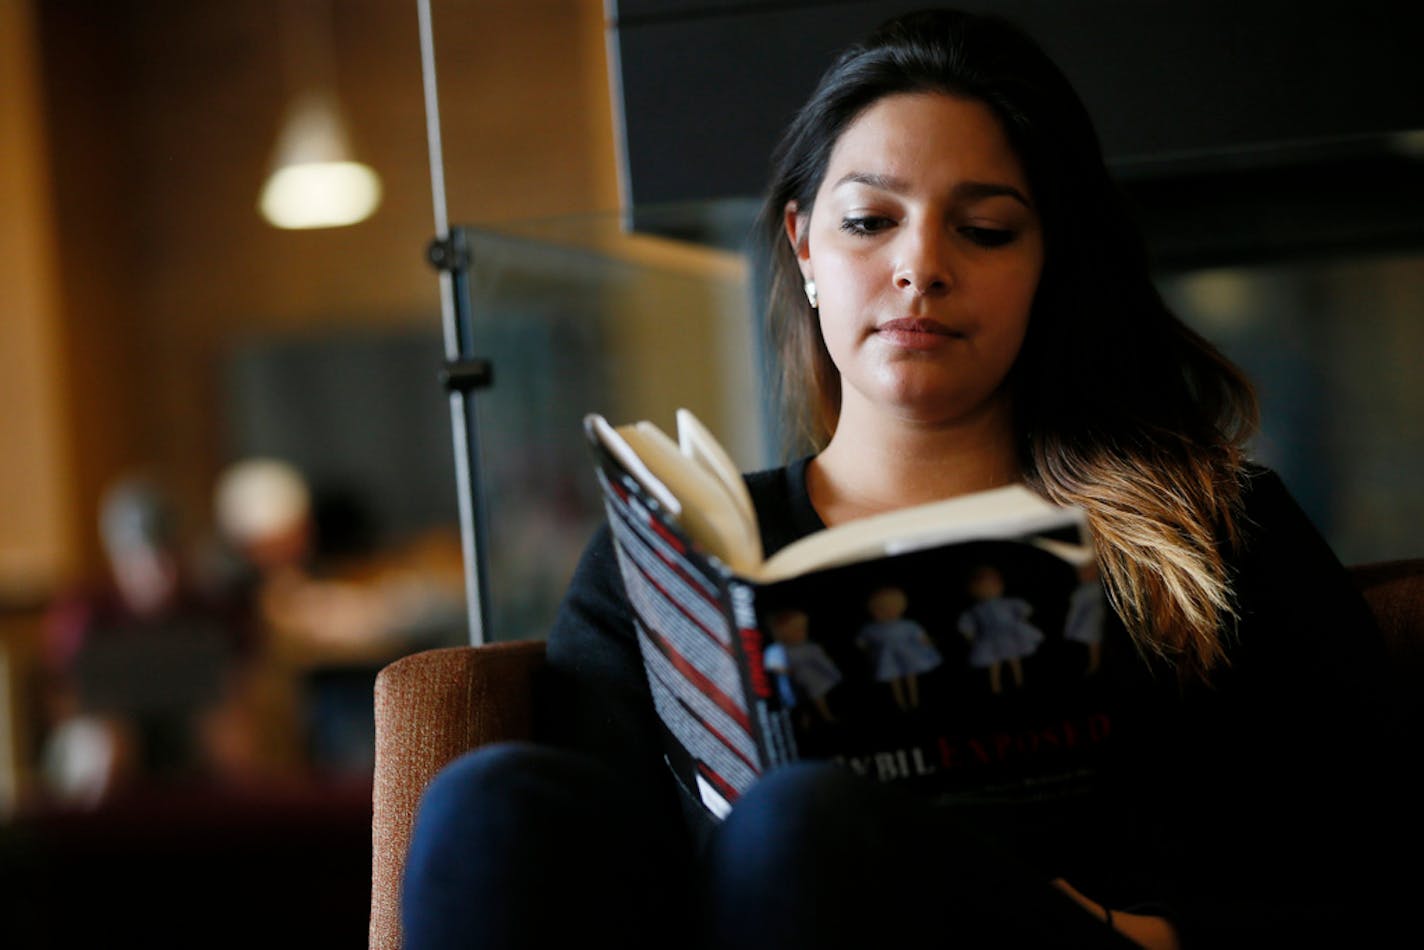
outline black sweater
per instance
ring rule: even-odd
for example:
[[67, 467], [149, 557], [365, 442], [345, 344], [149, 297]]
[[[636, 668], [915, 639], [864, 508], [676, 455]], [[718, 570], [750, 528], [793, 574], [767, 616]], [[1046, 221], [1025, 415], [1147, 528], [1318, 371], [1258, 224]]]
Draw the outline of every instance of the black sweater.
[[[1274, 474], [1261, 469], [1252, 475], [1247, 492], [1245, 542], [1232, 564], [1241, 619], [1225, 666], [1207, 684], [1187, 683], [1142, 661], [1138, 682], [1161, 720], [1136, 753], [1131, 770], [1061, 837], [1078, 844], [1046, 873], [1060, 874], [1089, 895], [1111, 905], [1170, 914], [1187, 946], [1316, 937], [1335, 926], [1351, 932], [1394, 899], [1381, 892], [1395, 878], [1379, 879], [1375, 850], [1382, 836], [1400, 835], [1393, 727], [1399, 720], [1384, 644], [1367, 606], [1336, 558]], [[611, 763], [652, 796], [670, 828], [682, 826], [676, 816], [690, 817], [692, 848], [712, 829], [701, 809], [685, 799], [663, 765], [660, 736], [609, 532], [605, 525], [591, 541], [575, 574], [548, 642], [548, 676], [540, 704], [542, 738]], [[806, 495], [805, 461], [747, 476], [768, 554], [824, 526]], [[1013, 815], [1001, 816], [1006, 840], [1013, 840]]]

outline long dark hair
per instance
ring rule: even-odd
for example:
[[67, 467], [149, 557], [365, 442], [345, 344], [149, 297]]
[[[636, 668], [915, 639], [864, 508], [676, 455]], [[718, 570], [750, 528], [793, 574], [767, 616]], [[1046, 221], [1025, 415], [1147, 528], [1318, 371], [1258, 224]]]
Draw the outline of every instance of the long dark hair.
[[1092, 119], [1066, 77], [1030, 37], [1000, 17], [934, 9], [896, 17], [838, 58], [790, 125], [775, 155], [759, 233], [771, 258], [769, 332], [782, 361], [781, 396], [811, 445], [823, 446], [836, 426], [840, 403], [839, 375], [821, 338], [817, 316], [802, 296], [800, 271], [782, 226], [788, 201], [809, 214], [837, 139], [866, 108], [889, 94], [931, 92], [977, 100], [993, 111], [1023, 166], [1043, 228], [1045, 256], [1026, 339], [1010, 375], [1021, 468], [1028, 483], [1054, 501], [1087, 509], [1110, 595], [1139, 645], [1202, 674], [1224, 659], [1223, 635], [1235, 613], [1224, 553], [1237, 542], [1245, 441], [1256, 428], [1256, 404], [1251, 386], [1237, 368], [1168, 310], [1153, 284], [1144, 244], [1106, 167]]

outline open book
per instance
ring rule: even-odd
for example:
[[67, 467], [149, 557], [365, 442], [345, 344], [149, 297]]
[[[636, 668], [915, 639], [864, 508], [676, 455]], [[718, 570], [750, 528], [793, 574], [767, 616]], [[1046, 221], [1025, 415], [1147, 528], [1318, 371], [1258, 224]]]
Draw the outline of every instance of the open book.
[[1125, 642], [1097, 576], [1083, 512], [1058, 507], [1018, 485], [895, 511], [820, 530], [764, 558], [755, 508], [744, 479], [723, 448], [691, 412], [679, 410], [676, 440], [648, 422], [615, 427], [596, 414], [584, 419], [653, 697], [665, 733], [669, 763], [693, 796], [717, 818], [765, 771], [797, 758], [829, 758], [884, 781], [904, 781], [939, 796], [986, 803], [1052, 798], [1082, 792], [1103, 763], [1123, 722], [1110, 671]]

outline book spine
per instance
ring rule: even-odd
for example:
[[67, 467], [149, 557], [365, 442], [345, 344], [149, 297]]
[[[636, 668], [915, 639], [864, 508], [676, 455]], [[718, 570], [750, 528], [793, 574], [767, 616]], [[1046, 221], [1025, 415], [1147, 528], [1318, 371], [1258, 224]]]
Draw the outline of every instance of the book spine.
[[656, 710], [686, 764], [684, 780], [699, 793], [709, 810], [720, 817], [769, 765], [753, 703], [749, 703], [741, 667], [728, 576], [710, 564], [633, 489], [600, 471], [609, 521]]

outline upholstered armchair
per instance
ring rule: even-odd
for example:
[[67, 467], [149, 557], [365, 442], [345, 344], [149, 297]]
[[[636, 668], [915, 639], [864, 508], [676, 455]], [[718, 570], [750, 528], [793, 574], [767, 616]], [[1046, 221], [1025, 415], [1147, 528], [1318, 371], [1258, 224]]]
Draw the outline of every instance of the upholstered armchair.
[[[463, 752], [487, 743], [531, 736], [533, 677], [545, 658], [543, 641], [533, 640], [430, 650], [402, 658], [386, 667], [378, 676], [375, 689], [376, 750], [373, 810], [373, 864], [370, 936], [371, 950], [396, 950], [400, 947], [399, 896], [412, 821], [421, 793], [437, 770]], [[1360, 565], [1351, 570], [1384, 631], [1394, 658], [1406, 680], [1424, 678], [1424, 559]]]

